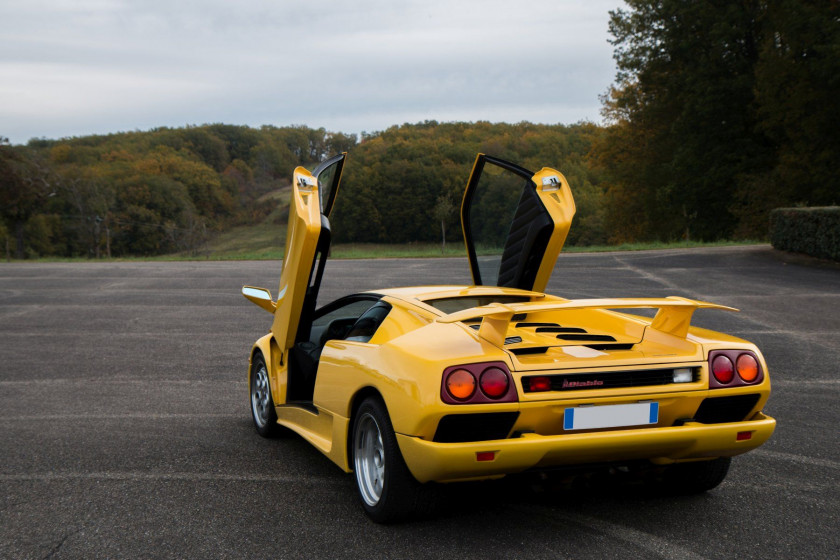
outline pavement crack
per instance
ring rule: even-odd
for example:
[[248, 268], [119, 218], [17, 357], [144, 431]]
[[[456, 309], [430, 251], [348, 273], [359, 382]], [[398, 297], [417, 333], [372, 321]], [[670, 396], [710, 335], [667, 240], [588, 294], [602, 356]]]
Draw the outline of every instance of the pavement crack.
[[59, 551], [68, 539], [69, 538], [80, 532], [80, 530], [75, 530], [64, 535], [64, 536], [60, 541], [47, 555], [43, 557], [43, 560], [47, 560], [54, 557]]

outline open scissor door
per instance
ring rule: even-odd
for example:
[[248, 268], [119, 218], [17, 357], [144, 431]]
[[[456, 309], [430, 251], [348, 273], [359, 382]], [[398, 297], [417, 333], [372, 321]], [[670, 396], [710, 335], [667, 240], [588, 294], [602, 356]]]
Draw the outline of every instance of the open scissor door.
[[272, 329], [275, 338], [285, 353], [297, 340], [308, 337], [311, 321], [331, 240], [331, 233], [328, 217], [336, 197], [346, 154], [341, 154], [323, 162], [312, 173], [303, 167], [296, 168], [294, 172], [285, 249], [276, 308]]
[[560, 172], [546, 167], [536, 173], [512, 163], [480, 153], [476, 159], [462, 202], [461, 217], [474, 285], [493, 285], [543, 292], [565, 241], [576, 209], [567, 181]]

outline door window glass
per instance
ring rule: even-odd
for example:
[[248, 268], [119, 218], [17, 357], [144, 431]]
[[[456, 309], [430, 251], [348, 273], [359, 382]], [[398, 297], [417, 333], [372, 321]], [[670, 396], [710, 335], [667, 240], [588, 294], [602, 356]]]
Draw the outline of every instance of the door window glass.
[[518, 205], [525, 189], [533, 189], [530, 181], [515, 173], [487, 162], [484, 167], [477, 186], [474, 190], [469, 210], [470, 231], [476, 253], [480, 277], [475, 279], [476, 283], [489, 286], [497, 284], [503, 252]]
[[345, 154], [339, 154], [321, 163], [313, 172], [318, 181], [319, 200], [322, 215], [329, 216], [336, 194], [336, 190], [340, 181]]

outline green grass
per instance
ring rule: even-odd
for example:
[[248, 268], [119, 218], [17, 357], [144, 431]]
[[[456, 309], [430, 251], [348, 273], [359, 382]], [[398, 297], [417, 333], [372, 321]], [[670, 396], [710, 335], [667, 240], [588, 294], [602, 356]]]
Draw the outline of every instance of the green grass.
[[381, 258], [414, 258], [437, 257], [461, 257], [466, 255], [464, 243], [448, 243], [443, 251], [440, 244], [422, 243], [412, 243], [410, 244], [339, 244], [333, 247], [329, 258], [350, 259]]
[[[226, 234], [222, 240], [214, 243], [212, 250], [204, 250], [196, 254], [174, 254], [145, 257], [140, 256], [112, 258], [107, 262], [160, 261], [190, 261], [205, 260], [216, 261], [239, 260], [280, 260], [283, 256], [283, 241], [259, 226], [242, 228], [248, 231], [247, 240], [243, 240], [242, 231]], [[466, 257], [464, 245], [455, 243], [447, 243], [446, 250], [442, 253], [440, 245], [417, 243], [396, 245], [382, 244], [339, 244], [332, 247], [330, 254], [330, 259], [420, 258], [451, 257]], [[714, 242], [659, 242], [624, 244], [613, 246], [565, 247], [562, 253], [590, 253], [620, 251], [637, 251], [750, 245], [762, 243], [758, 241], [734, 241], [729, 240]], [[59, 257], [46, 257], [26, 260], [30, 262], [81, 262], [94, 260], [82, 257], [63, 258]], [[269, 244], [261, 247], [254, 247], [255, 241], [260, 239], [264, 240]], [[479, 251], [479, 254], [493, 254], [495, 251]], [[103, 258], [100, 262], [108, 260]]]
[[766, 242], [754, 240], [723, 240], [711, 242], [691, 241], [659, 242], [631, 243], [626, 243], [615, 245], [581, 246], [582, 247], [570, 246], [564, 247], [563, 253], [580, 253], [601, 252], [624, 251], [637, 251], [707, 247], [737, 246], [761, 244]]
[[[331, 247], [330, 259], [414, 258], [457, 257], [466, 257], [466, 251], [463, 243], [450, 242], [443, 251], [439, 244], [423, 243], [397, 244], [338, 244]], [[248, 240], [243, 240], [234, 232], [225, 236], [225, 240], [216, 244], [212, 251], [202, 251], [202, 257], [211, 260], [266, 260], [281, 259], [283, 255], [283, 240], [278, 237], [273, 239], [273, 245], [258, 247], [254, 246], [261, 239], [266, 239], [261, 226], [246, 229], [250, 232]], [[759, 242], [752, 241], [689, 242], [682, 241], [669, 243], [661, 242], [623, 244], [615, 246], [564, 247], [563, 253], [580, 253], [622, 251], [635, 251], [747, 245]], [[478, 255], [500, 254], [500, 249], [479, 249]]]
[[[389, 245], [385, 244], [357, 244], [335, 245], [331, 251], [330, 258], [349, 259], [388, 258], [454, 257], [466, 257], [466, 250], [463, 243], [447, 243], [445, 252], [442, 252], [439, 244], [418, 244]], [[735, 246], [756, 244], [761, 242], [755, 241], [735, 241], [727, 240], [715, 242], [695, 242], [687, 241], [673, 242], [629, 243], [613, 246], [565, 247], [562, 253], [579, 253], [621, 251], [636, 251], [706, 247]], [[494, 249], [479, 250], [477, 254], [482, 255], [499, 254], [502, 250]]]
[[198, 254], [207, 259], [216, 260], [276, 258], [283, 254], [284, 248], [286, 228], [267, 220], [265, 222], [251, 226], [241, 226], [235, 227], [221, 234], [199, 250]]
[[[263, 223], [251, 226], [240, 226], [223, 233], [206, 245], [199, 253], [200, 257], [212, 260], [253, 260], [282, 259], [285, 240], [286, 227], [277, 223], [277, 217], [271, 214]], [[405, 258], [464, 257], [466, 252], [463, 242], [447, 242], [444, 251], [439, 243], [375, 244], [336, 244], [331, 248], [330, 259]], [[633, 251], [740, 245], [756, 243], [752, 241], [723, 241], [708, 243], [693, 241], [659, 242], [624, 244], [613, 246], [565, 247], [563, 252], [568, 253], [622, 251]], [[494, 254], [501, 253], [500, 249], [479, 249], [479, 255]]]
[[[154, 261], [229, 260], [279, 260], [283, 257], [286, 227], [277, 223], [280, 217], [284, 223], [286, 218], [273, 214], [260, 223], [255, 225], [234, 227], [211, 240], [195, 254], [181, 253], [149, 257], [128, 257], [111, 259], [111, 261]], [[331, 247], [330, 258], [337, 259], [410, 258], [465, 257], [466, 251], [463, 242], [447, 242], [444, 251], [438, 243], [381, 244], [338, 244]], [[618, 251], [636, 251], [746, 245], [761, 242], [755, 241], [722, 241], [714, 242], [678, 241], [623, 244], [612, 246], [565, 247], [562, 253], [580, 253]], [[84, 257], [68, 258], [47, 257], [27, 260], [43, 262], [77, 262], [93, 260]], [[500, 249], [479, 250], [479, 255], [498, 254]], [[288, 192], [277, 192], [270, 195], [278, 197], [288, 196]]]

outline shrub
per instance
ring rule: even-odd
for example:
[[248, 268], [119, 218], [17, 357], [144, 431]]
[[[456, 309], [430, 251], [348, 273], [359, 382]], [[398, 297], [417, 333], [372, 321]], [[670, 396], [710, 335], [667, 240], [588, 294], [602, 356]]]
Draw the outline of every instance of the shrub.
[[772, 211], [770, 218], [770, 238], [772, 246], [776, 249], [806, 254], [816, 257], [840, 261], [840, 206], [832, 207], [796, 208], [779, 208]]

